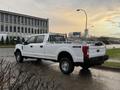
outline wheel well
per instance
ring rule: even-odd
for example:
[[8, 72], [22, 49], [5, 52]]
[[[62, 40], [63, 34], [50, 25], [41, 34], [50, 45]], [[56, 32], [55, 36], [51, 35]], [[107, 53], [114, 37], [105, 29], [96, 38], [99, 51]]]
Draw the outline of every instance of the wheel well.
[[14, 54], [16, 54], [16, 52], [20, 52], [20, 53], [22, 52], [18, 49], [17, 48]]
[[58, 56], [58, 60], [59, 62], [62, 57], [66, 57], [70, 58], [71, 61], [73, 61], [73, 59], [70, 53], [69, 53], [65, 51], [61, 52], [60, 52]]

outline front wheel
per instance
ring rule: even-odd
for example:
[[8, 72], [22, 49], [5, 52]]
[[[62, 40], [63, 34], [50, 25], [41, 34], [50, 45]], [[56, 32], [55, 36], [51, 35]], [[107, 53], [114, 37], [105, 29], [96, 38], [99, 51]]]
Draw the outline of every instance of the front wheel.
[[68, 58], [61, 58], [59, 66], [61, 71], [63, 72], [61, 73], [68, 74], [72, 73], [74, 69], [74, 65], [72, 61]]
[[20, 51], [17, 51], [15, 55], [16, 59], [17, 62], [22, 63], [23, 62], [23, 58]]

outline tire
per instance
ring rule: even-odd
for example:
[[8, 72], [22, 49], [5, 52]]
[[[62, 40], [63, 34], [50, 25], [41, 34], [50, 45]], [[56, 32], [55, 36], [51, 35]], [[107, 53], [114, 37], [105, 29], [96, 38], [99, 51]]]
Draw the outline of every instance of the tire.
[[17, 51], [15, 55], [16, 60], [18, 63], [22, 63], [23, 62], [23, 58], [20, 51]]
[[66, 57], [67, 58], [61, 58], [60, 61], [59, 65], [60, 69], [63, 74], [67, 74], [67, 75], [73, 72], [74, 68], [74, 64], [73, 64], [72, 60]]

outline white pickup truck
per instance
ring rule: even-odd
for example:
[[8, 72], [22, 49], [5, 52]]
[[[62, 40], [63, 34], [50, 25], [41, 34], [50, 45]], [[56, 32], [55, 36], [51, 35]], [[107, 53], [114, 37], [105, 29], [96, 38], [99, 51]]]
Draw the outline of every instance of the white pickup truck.
[[104, 43], [84, 44], [86, 43], [75, 43], [66, 41], [66, 39], [63, 35], [55, 33], [47, 33], [49, 34], [45, 34], [33, 35], [26, 40], [23, 44], [17, 44], [15, 48], [14, 52], [16, 59], [17, 62], [23, 62], [23, 59], [26, 58], [36, 58], [37, 60], [41, 60], [41, 59], [45, 60], [49, 60], [57, 62], [59, 62], [59, 66], [61, 71], [65, 74], [69, 74], [73, 72], [75, 66], [80, 66], [84, 69], [87, 69], [92, 66], [96, 65], [100, 65], [104, 63], [104, 61], [108, 59], [108, 56], [106, 54], [106, 47]]

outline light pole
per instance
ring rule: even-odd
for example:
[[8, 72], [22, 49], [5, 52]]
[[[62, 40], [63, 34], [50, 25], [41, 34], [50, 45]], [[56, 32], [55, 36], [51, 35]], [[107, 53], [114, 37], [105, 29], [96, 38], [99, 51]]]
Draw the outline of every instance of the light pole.
[[88, 21], [88, 17], [87, 12], [83, 9], [77, 9], [76, 11], [80, 12], [78, 11], [80, 11], [84, 12], [86, 17], [85, 28], [85, 35], [83, 36], [87, 37], [88, 33], [87, 25]]

